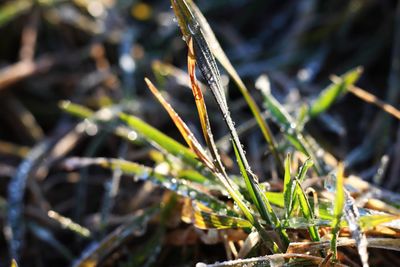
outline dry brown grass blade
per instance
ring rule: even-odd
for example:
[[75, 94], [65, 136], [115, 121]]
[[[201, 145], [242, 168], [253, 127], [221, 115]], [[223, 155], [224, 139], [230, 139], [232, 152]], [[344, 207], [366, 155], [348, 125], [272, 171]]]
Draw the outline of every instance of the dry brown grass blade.
[[[323, 241], [321, 242], [292, 242], [287, 249], [287, 253], [306, 253], [312, 255], [318, 255], [321, 250], [328, 250], [330, 245], [328, 241]], [[378, 248], [397, 251], [400, 251], [400, 240], [393, 238], [368, 238], [368, 248]], [[338, 238], [337, 243], [337, 247], [348, 247], [346, 246], [355, 247], [356, 245], [356, 240], [349, 238]]]
[[193, 44], [192, 38], [188, 43], [188, 70], [191, 82], [192, 90], [195, 100], [203, 133], [205, 139], [212, 156], [216, 163], [218, 170], [226, 176], [225, 169], [222, 163], [214, 140], [205, 103], [203, 94], [201, 89], [198, 83], [195, 75], [196, 61], [194, 53]]
[[212, 162], [209, 158], [204, 150], [192, 132], [185, 123], [175, 111], [172, 107], [165, 99], [158, 90], [147, 77], [145, 81], [148, 87], [153, 94], [162, 105], [169, 115], [185, 140], [188, 145], [191, 149], [204, 164], [210, 169], [214, 169]]
[[200, 10], [192, 0], [185, 1], [190, 10], [191, 10], [192, 14], [199, 24], [200, 28], [202, 29], [202, 33], [207, 41], [211, 51], [214, 56], [221, 64], [232, 78], [234, 82], [235, 82], [248, 105], [256, 120], [264, 137], [267, 142], [269, 148], [275, 159], [279, 169], [283, 172], [283, 164], [279, 154], [277, 150], [277, 145], [272, 133], [266, 121], [262, 117], [260, 109], [256, 102], [243, 82], [228, 58], [223, 50], [216, 37], [213, 31], [208, 23], [206, 19]]
[[16, 156], [22, 158], [24, 158], [29, 152], [30, 148], [26, 146], [23, 146], [8, 142], [0, 140], [0, 154], [3, 154]]
[[[351, 85], [346, 89], [354, 95], [363, 100], [366, 102], [373, 104], [380, 108], [384, 111], [391, 115], [399, 120], [400, 120], [400, 110], [399, 110], [393, 106], [378, 98], [374, 95], [356, 86], [352, 85]], [[331, 79], [333, 82], [338, 83], [342, 80], [337, 76], [332, 76]]]
[[0, 90], [5, 89], [19, 81], [38, 73], [46, 71], [56, 64], [54, 58], [47, 56], [43, 56], [34, 61], [21, 61], [5, 67], [0, 70]]

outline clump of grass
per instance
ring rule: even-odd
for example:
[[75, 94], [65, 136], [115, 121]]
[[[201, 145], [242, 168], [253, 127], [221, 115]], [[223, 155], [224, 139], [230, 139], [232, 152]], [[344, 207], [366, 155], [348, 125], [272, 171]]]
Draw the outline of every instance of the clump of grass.
[[[120, 168], [122, 172], [134, 175], [144, 180], [149, 180], [191, 200], [189, 211], [181, 218], [187, 222], [191, 222], [200, 229], [236, 229], [241, 228], [249, 231], [254, 228], [262, 246], [266, 246], [272, 254], [289, 252], [286, 254], [276, 254], [282, 262], [289, 260], [294, 263], [300, 259], [318, 262], [337, 261], [337, 248], [340, 232], [348, 228], [356, 242], [363, 266], [369, 265], [366, 249], [368, 242], [361, 225], [369, 220], [368, 227], [372, 227], [395, 220], [399, 216], [386, 214], [372, 215], [367, 210], [358, 208], [345, 188], [343, 165], [333, 166], [331, 162], [326, 161], [317, 142], [301, 126], [325, 111], [351, 86], [357, 81], [361, 74], [360, 68], [349, 71], [334, 83], [326, 88], [311, 104], [301, 121], [296, 121], [273, 96], [265, 84], [258, 82], [264, 97], [265, 106], [273, 119], [280, 127], [284, 136], [283, 142], [289, 142], [296, 150], [292, 155], [288, 153], [285, 162], [281, 165], [282, 151], [278, 151], [278, 145], [254, 101], [221, 48], [206, 20], [193, 2], [189, 0], [173, 0], [171, 3], [188, 48], [188, 73], [203, 135], [207, 148], [203, 147], [195, 135], [162, 94], [148, 78], [145, 79], [147, 86], [167, 112], [189, 147], [187, 148], [155, 129], [135, 116], [120, 112], [119, 116], [121, 120], [161, 151], [176, 158], [180, 163], [178, 169], [191, 169], [199, 179], [193, 179], [176, 176], [169, 177], [159, 173], [154, 169], [131, 162], [114, 159], [92, 159], [67, 162], [68, 167], [75, 168], [87, 165], [97, 165], [107, 168]], [[277, 172], [283, 175], [283, 192], [268, 192], [252, 171], [232, 118], [219, 71], [215, 57], [235, 81], [249, 106], [275, 158]], [[197, 65], [218, 106], [230, 134], [233, 149], [242, 180], [233, 180], [226, 170], [215, 141], [203, 94], [196, 79], [195, 70]], [[317, 175], [322, 180], [328, 174], [326, 187], [335, 197], [334, 204], [325, 201], [320, 194], [310, 198], [304, 187], [308, 177]], [[307, 229], [309, 238], [315, 246], [321, 245], [314, 257], [298, 254], [289, 254], [300, 250], [300, 245], [287, 233], [288, 229], [293, 230]], [[234, 208], [214, 198], [206, 188], [215, 186], [234, 201], [238, 208]], [[87, 119], [92, 113], [74, 105], [64, 106], [66, 111]], [[303, 161], [296, 174], [292, 175], [292, 156]], [[211, 266], [226, 266], [230, 264], [246, 264], [247, 260], [240, 260], [236, 262], [216, 264]], [[331, 239], [330, 248], [322, 245], [327, 238]], [[328, 171], [337, 169], [337, 175], [330, 176]], [[195, 188], [200, 185], [205, 187], [204, 193]], [[267, 262], [271, 259], [260, 259], [253, 260]], [[271, 234], [268, 229], [274, 230], [278, 235]]]
[[[338, 162], [307, 130], [307, 125], [328, 111], [331, 106], [349, 91], [356, 95], [361, 93], [355, 85], [362, 74], [362, 67], [352, 68], [339, 77], [333, 76], [333, 82], [314, 98], [289, 111], [271, 91], [268, 77], [263, 75], [254, 83], [261, 93], [265, 111], [261, 108], [229, 60], [203, 14], [192, 0], [170, 0], [187, 49], [187, 74], [178, 73], [185, 78], [192, 92], [202, 135], [198, 136], [197, 132], [178, 112], [180, 106], [174, 105], [174, 96], [166, 97], [158, 84], [145, 77], [145, 84], [167, 113], [186, 144], [182, 144], [142, 118], [129, 102], [117, 104], [107, 101], [97, 110], [68, 101], [62, 101], [59, 105], [63, 111], [83, 120], [60, 138], [42, 141], [29, 152], [12, 152], [19, 156], [26, 153], [26, 158], [18, 168], [9, 185], [7, 228], [12, 266], [20, 259], [24, 231], [28, 229], [35, 237], [57, 250], [60, 255], [75, 266], [115, 265], [123, 246], [134, 246], [132, 255], [118, 262], [131, 266], [145, 266], [156, 265], [159, 258], [165, 258], [168, 244], [186, 246], [196, 244], [201, 241], [208, 244], [223, 243], [228, 261], [208, 265], [199, 262], [198, 266], [298, 266], [302, 265], [339, 266], [346, 256], [338, 248], [356, 246], [362, 266], [368, 266], [368, 247], [400, 251], [398, 197], [388, 201], [377, 188], [365, 184], [345, 173], [345, 164]], [[42, 198], [35, 181], [31, 178], [41, 167], [48, 171], [49, 162], [57, 162], [57, 168], [69, 172], [90, 167], [98, 167], [112, 171], [112, 180], [104, 183], [104, 196], [98, 229], [90, 229], [81, 218], [82, 206], [75, 219], [52, 210]], [[254, 174], [251, 158], [246, 153], [245, 141], [234, 122], [235, 113], [228, 99], [221, 75], [222, 70], [227, 72], [242, 96], [271, 156], [270, 173], [277, 174], [279, 180], [268, 183], [269, 179]], [[48, 229], [31, 221], [24, 222], [24, 193], [30, 182], [30, 189], [47, 212], [44, 217], [74, 236], [79, 242], [94, 241], [76, 255]], [[137, 197], [140, 210], [124, 218], [111, 218], [111, 211], [122, 178], [122, 174], [143, 185]], [[104, 139], [96, 139], [82, 156], [65, 156], [85, 134], [92, 135], [90, 129], [103, 132], [103, 138], [113, 134], [124, 141], [115, 157], [96, 157], [93, 152]], [[205, 95], [211, 93], [222, 119], [221, 124], [229, 134], [231, 156], [236, 159], [236, 165], [230, 163], [229, 155], [219, 146], [214, 134], [216, 130], [210, 110], [211, 103], [206, 102]], [[6, 5], [0, 26], [31, 7], [27, 1], [17, 1], [18, 5]], [[146, 160], [128, 160], [128, 142], [135, 148], [145, 148]], [[368, 99], [394, 116], [399, 112], [391, 105], [368, 95]], [[85, 199], [85, 174], [80, 174], [78, 199]], [[111, 219], [123, 223], [108, 234], [106, 227]], [[359, 203], [367, 193], [376, 202], [364, 207]], [[157, 78], [166, 72], [161, 62], [153, 66]], [[196, 76], [197, 69], [203, 77], [205, 86], [201, 86]], [[178, 76], [177, 71], [171, 67], [167, 73]], [[139, 241], [141, 245], [128, 243], [132, 240]], [[159, 186], [165, 190], [153, 194]]]

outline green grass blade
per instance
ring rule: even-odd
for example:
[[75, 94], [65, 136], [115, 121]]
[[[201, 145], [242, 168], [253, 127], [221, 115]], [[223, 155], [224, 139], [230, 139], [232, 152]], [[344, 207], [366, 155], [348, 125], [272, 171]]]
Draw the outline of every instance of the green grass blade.
[[300, 203], [298, 198], [299, 196], [299, 194], [297, 193], [301, 192], [297, 190], [297, 182], [298, 180], [301, 184], [304, 180], [307, 172], [310, 167], [312, 167], [313, 163], [313, 161], [309, 158], [303, 163], [298, 172], [296, 176], [292, 181], [293, 181], [293, 186], [292, 184], [293, 189], [291, 190], [294, 190], [292, 198], [293, 199], [292, 204], [293, 205], [289, 206], [289, 217], [295, 209], [296, 211]]
[[195, 187], [188, 181], [183, 181], [170, 176], [161, 174], [154, 171], [154, 169], [137, 163], [120, 159], [108, 158], [70, 158], [65, 161], [64, 164], [69, 170], [90, 166], [98, 166], [104, 168], [113, 170], [118, 169], [127, 175], [133, 175], [137, 180], [150, 181], [156, 185], [161, 186], [182, 196], [192, 198], [202, 203], [215, 211], [219, 211], [223, 210], [228, 212], [229, 215], [238, 215], [232, 211], [226, 209], [226, 205], [212, 196], [201, 191]]
[[374, 215], [369, 215], [360, 217], [359, 221], [360, 225], [364, 231], [365, 230], [368, 229], [373, 228], [382, 224], [392, 222], [390, 221], [399, 220], [400, 218], [400, 216], [398, 215], [384, 214], [372, 214]]
[[59, 103], [59, 107], [63, 110], [67, 112], [71, 115], [81, 118], [88, 118], [94, 115], [96, 113], [95, 112], [88, 108], [84, 106], [70, 102], [71, 101], [60, 101]]
[[285, 203], [284, 194], [281, 192], [267, 192], [265, 193], [267, 197], [271, 204], [281, 208], [285, 208]]
[[35, 1], [27, 0], [14, 0], [8, 2], [4, 4], [0, 7], [0, 27], [27, 11], [31, 8], [34, 2]]
[[260, 88], [264, 98], [264, 103], [266, 107], [271, 113], [272, 116], [276, 122], [281, 128], [285, 135], [288, 141], [298, 150], [302, 152], [309, 157], [311, 157], [314, 162], [314, 168], [319, 175], [322, 175], [324, 172], [323, 162], [318, 159], [314, 150], [300, 130], [298, 130], [295, 121], [285, 109], [274, 97], [271, 93], [263, 88]]
[[308, 158], [303, 164], [300, 168], [299, 172], [297, 176], [297, 179], [301, 182], [303, 182], [306, 176], [308, 169], [315, 163], [311, 160], [313, 159]]
[[285, 161], [284, 166], [285, 164], [285, 169], [283, 187], [284, 204], [285, 208], [285, 218], [288, 219], [290, 214], [290, 208], [292, 205], [294, 192], [293, 191], [293, 183], [291, 177], [291, 173], [290, 169], [291, 163], [290, 158], [290, 154], [288, 154]]
[[[305, 180], [305, 176], [309, 168], [313, 165], [313, 161], [311, 159], [307, 159], [301, 167], [291, 186], [295, 188], [292, 194], [291, 192], [292, 204], [287, 207], [289, 216], [288, 214], [287, 218], [289, 218], [293, 210], [296, 210], [299, 205], [300, 209], [304, 217], [308, 220], [313, 221], [315, 218], [314, 212], [304, 191], [300, 184]], [[319, 241], [320, 239], [318, 232], [318, 229], [314, 226], [309, 226], [309, 230], [312, 241]]]
[[245, 181], [246, 187], [254, 204], [255, 204], [262, 218], [268, 222], [271, 225], [277, 229], [285, 245], [289, 245], [289, 240], [286, 231], [282, 227], [281, 223], [279, 219], [275, 213], [268, 199], [260, 187], [259, 184], [250, 178], [241, 157], [240, 156], [237, 145], [232, 141], [234, 150], [238, 163], [240, 170]]
[[218, 213], [211, 212], [209, 208], [198, 202], [194, 202], [193, 207], [194, 205], [194, 224], [197, 228], [202, 229], [224, 229], [251, 228], [252, 224], [248, 221], [241, 218], [231, 216], [216, 214]]
[[[173, 155], [179, 158], [184, 162], [193, 168], [202, 170], [204, 168], [200, 162], [197, 158], [195, 153], [188, 148], [166, 135], [137, 117], [133, 115], [129, 115], [124, 113], [120, 113], [119, 115], [122, 121], [123, 121], [131, 128], [141, 135], [149, 142], [158, 149]], [[65, 111], [74, 116], [81, 118], [92, 118], [96, 119], [96, 113], [89, 109], [83, 106], [66, 101], [60, 102], [60, 107]], [[130, 140], [128, 136], [121, 135], [121, 136]], [[120, 133], [120, 131], [116, 131], [116, 134]]]
[[343, 214], [343, 210], [345, 201], [344, 184], [344, 179], [343, 174], [344, 170], [342, 164], [339, 164], [337, 172], [336, 181], [336, 193], [334, 207], [334, 211], [332, 223], [332, 233], [331, 246], [331, 250], [333, 254], [333, 258], [335, 261], [337, 254], [337, 243], [338, 233], [340, 229], [340, 222]]
[[341, 96], [346, 93], [346, 89], [349, 85], [353, 85], [359, 78], [362, 73], [362, 68], [358, 67], [351, 70], [341, 76], [341, 83], [333, 83], [321, 92], [320, 94], [311, 106], [309, 112], [310, 118], [315, 117], [324, 112]]
[[247, 190], [254, 204], [257, 208], [257, 209], [260, 213], [262, 218], [267, 221], [267, 223], [273, 226], [275, 226], [273, 220], [272, 220], [267, 212], [265, 207], [263, 207], [263, 204], [261, 200], [261, 195], [259, 194], [259, 190], [256, 189], [256, 184], [251, 180], [240, 156], [237, 147], [235, 143], [233, 143], [233, 146], [241, 174], [244, 179]]
[[[313, 210], [304, 191], [301, 186], [300, 181], [296, 179], [296, 191], [297, 191], [296, 195], [298, 196], [300, 208], [303, 215], [307, 220], [313, 221], [315, 218]], [[320, 238], [317, 227], [313, 226], [311, 226], [307, 229], [309, 229], [310, 236], [313, 241], [320, 241]]]
[[195, 168], [200, 168], [201, 164], [196, 157], [196, 155], [188, 148], [171, 138], [166, 135], [137, 117], [133, 115], [130, 115], [123, 113], [120, 114], [120, 119], [126, 123], [130, 127], [139, 133], [144, 137], [151, 143], [156, 147], [169, 153], [181, 159], [186, 163]]

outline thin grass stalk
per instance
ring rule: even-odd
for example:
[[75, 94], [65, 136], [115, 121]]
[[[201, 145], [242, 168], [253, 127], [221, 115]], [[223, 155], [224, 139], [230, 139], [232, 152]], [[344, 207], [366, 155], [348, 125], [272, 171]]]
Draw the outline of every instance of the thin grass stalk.
[[256, 120], [268, 145], [271, 152], [274, 157], [280, 172], [283, 173], [283, 166], [282, 161], [276, 147], [277, 146], [271, 131], [266, 122], [262, 117], [260, 110], [241, 79], [223, 51], [212, 30], [204, 16], [192, 0], [171, 0], [176, 16], [177, 16], [180, 27], [188, 45], [191, 36], [194, 29], [195, 32], [197, 27], [203, 37], [203, 38], [209, 45], [210, 51], [218, 60], [234, 80], [248, 105]]

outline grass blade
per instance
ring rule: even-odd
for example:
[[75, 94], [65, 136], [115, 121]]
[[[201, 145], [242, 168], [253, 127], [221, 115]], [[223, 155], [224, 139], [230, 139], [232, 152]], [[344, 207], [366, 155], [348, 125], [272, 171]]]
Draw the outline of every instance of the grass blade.
[[336, 101], [338, 97], [342, 96], [346, 92], [346, 88], [354, 84], [359, 78], [362, 73], [362, 67], [358, 67], [351, 70], [341, 76], [340, 82], [336, 83], [333, 83], [320, 93], [320, 94], [311, 106], [309, 110], [309, 114], [311, 118], [318, 116], [320, 113], [324, 112]]
[[359, 221], [360, 221], [360, 216], [359, 211], [352, 196], [347, 192], [345, 190], [345, 194], [344, 215], [346, 220], [352, 236], [352, 238], [356, 240], [357, 249], [360, 256], [361, 262], [363, 267], [369, 267], [368, 260], [368, 254], [367, 250], [368, 242], [365, 234], [361, 228]]
[[144, 121], [133, 115], [129, 115], [121, 112], [120, 116], [121, 120], [125, 122], [129, 126], [135, 130], [143, 136], [152, 144], [157, 148], [166, 151], [171, 154], [183, 160], [184, 162], [197, 169], [202, 165], [197, 159], [195, 154], [189, 149], [173, 139], [167, 136], [155, 128], [144, 122]]
[[82, 252], [81, 257], [71, 265], [75, 267], [84, 266], [95, 266], [99, 264], [99, 262], [126, 241], [133, 236], [139, 236], [145, 233], [143, 230], [154, 216], [160, 213], [160, 207], [151, 207], [137, 213], [133, 215], [128, 222], [122, 225], [117, 228], [102, 240], [94, 246], [90, 245], [87, 249]]
[[[172, 0], [172, 6], [176, 15], [180, 27], [183, 35], [188, 45], [191, 38], [195, 39], [194, 44], [195, 51], [199, 54], [198, 47], [198, 42], [204, 42], [207, 46], [207, 52], [202, 55], [197, 55], [198, 61], [202, 61], [204, 55], [204, 59], [210, 59], [215, 56], [228, 73], [234, 80], [253, 114], [266, 140], [270, 150], [274, 156], [279, 169], [279, 170], [283, 172], [283, 167], [282, 162], [276, 148], [276, 144], [270, 129], [265, 121], [262, 117], [261, 113], [257, 105], [227, 57], [223, 51], [212, 30], [205, 18], [193, 1], [189, 0]], [[219, 77], [218, 69], [216, 65], [210, 61], [210, 66]], [[210, 79], [207, 79], [207, 70], [203, 70], [200, 68], [210, 87]], [[218, 84], [218, 80], [213, 80], [212, 83], [217, 82]], [[220, 94], [225, 98], [224, 94]]]
[[215, 162], [216, 166], [221, 173], [225, 176], [227, 176], [225, 169], [221, 161], [213, 135], [204, 99], [202, 91], [197, 81], [195, 73], [196, 60], [194, 55], [193, 44], [192, 38], [189, 42], [188, 57], [188, 70], [190, 78], [192, 89], [202, 129], [204, 138], [205, 138], [208, 147]]
[[[387, 113], [400, 120], [400, 110], [396, 109], [395, 107], [384, 101], [378, 98], [374, 95], [360, 88], [353, 85], [354, 84], [349, 84], [346, 89], [351, 93], [359, 98], [364, 101], [374, 105], [380, 108]], [[339, 77], [334, 75], [330, 78], [334, 83], [339, 84], [345, 82]]]
[[48, 140], [44, 140], [33, 147], [26, 157], [18, 167], [8, 186], [8, 207], [7, 226], [9, 233], [9, 244], [10, 256], [17, 261], [19, 261], [22, 247], [24, 243], [25, 228], [26, 224], [24, 218], [24, 199], [26, 188], [30, 178], [34, 173], [51, 148], [54, 143]]
[[11, 1], [4, 4], [0, 7], [0, 27], [12, 20], [16, 17], [26, 12], [32, 7], [33, 3], [33, 1], [27, 0], [18, 0], [14, 1]]
[[[197, 158], [195, 153], [188, 148], [158, 130], [145, 122], [136, 116], [123, 113], [119, 113], [120, 119], [142, 136], [151, 144], [159, 150], [169, 153], [180, 159], [193, 168], [202, 170], [204, 168]], [[83, 106], [67, 101], [60, 102], [60, 107], [65, 111], [74, 116], [81, 118], [97, 120], [97, 115], [103, 111], [101, 110], [95, 112]], [[129, 131], [119, 126], [112, 130], [119, 136], [131, 141], [133, 140], [129, 136]]]
[[207, 42], [205, 39], [199, 24], [188, 7], [185, 1], [172, 0], [172, 5], [176, 15], [183, 34], [188, 43], [192, 43], [199, 68], [209, 87], [210, 88], [217, 103], [230, 133], [235, 150], [236, 157], [243, 176], [248, 186], [247, 189], [251, 196], [263, 219], [272, 224], [277, 228], [285, 244], [288, 245], [288, 239], [285, 230], [281, 228], [279, 220], [258, 184], [258, 179], [252, 172], [247, 160], [229, 111], [219, 71], [216, 62]]
[[276, 215], [268, 199], [262, 191], [258, 183], [254, 183], [248, 175], [245, 166], [242, 161], [238, 151], [237, 145], [233, 141], [233, 146], [238, 163], [240, 170], [245, 181], [246, 187], [250, 195], [253, 202], [256, 206], [262, 218], [268, 222], [269, 224], [278, 229], [278, 231], [285, 245], [288, 245], [290, 241], [289, 240], [285, 230], [282, 227], [281, 223], [279, 219]]
[[[343, 184], [344, 168], [342, 164], [340, 164], [338, 170], [337, 177], [329, 177], [326, 181], [325, 187], [330, 191], [340, 195], [336, 197], [335, 209], [336, 218], [333, 219], [336, 225], [338, 224], [337, 219], [339, 213], [342, 212], [351, 233], [352, 237], [356, 241], [357, 249], [359, 253], [361, 261], [363, 267], [369, 266], [368, 261], [368, 254], [367, 250], [368, 242], [366, 237], [360, 225], [360, 215], [359, 210], [355, 203], [355, 202], [350, 193], [346, 191]], [[331, 246], [335, 245], [335, 240], [331, 241]], [[334, 252], [336, 248], [332, 247], [331, 248]], [[336, 228], [334, 231], [338, 231]], [[334, 184], [334, 179], [336, 181]], [[342, 209], [339, 208], [342, 206]]]
[[[249, 266], [262, 266], [266, 267], [281, 266], [320, 266], [320, 264], [324, 262], [324, 258], [304, 254], [288, 253], [283, 254], [277, 254], [251, 258], [234, 260], [222, 262], [211, 264], [198, 263], [197, 266], [200, 267], [216, 267]], [[337, 266], [341, 267], [345, 265], [334, 264], [333, 267]]]
[[133, 162], [120, 159], [108, 158], [69, 158], [64, 162], [64, 166], [69, 170], [90, 166], [97, 166], [111, 170], [120, 169], [125, 175], [134, 175], [136, 180], [150, 181], [156, 185], [159, 185], [184, 197], [195, 198], [214, 210], [219, 211], [223, 209], [226, 210], [226, 206], [225, 204], [206, 193], [201, 191], [195, 187], [188, 181], [181, 181], [172, 177], [158, 173], [152, 168]]
[[290, 207], [292, 207], [294, 191], [293, 183], [291, 177], [291, 173], [290, 169], [291, 163], [290, 158], [290, 154], [288, 154], [285, 161], [285, 170], [283, 186], [284, 208], [285, 206], [285, 219], [288, 219], [290, 215]]
[[269, 90], [269, 87], [265, 85], [269, 82], [268, 81], [266, 76], [262, 76], [257, 82], [262, 94], [264, 98], [264, 103], [266, 107], [271, 113], [272, 116], [277, 123], [281, 128], [289, 142], [291, 142], [294, 147], [309, 157], [314, 161], [314, 168], [319, 175], [323, 175], [325, 167], [323, 163], [318, 158], [313, 148], [305, 137], [302, 133], [297, 127], [295, 121], [285, 109], [274, 97]]
[[343, 174], [344, 170], [343, 168], [343, 164], [339, 164], [336, 177], [336, 193], [334, 207], [334, 211], [332, 223], [332, 231], [331, 250], [333, 254], [332, 258], [336, 261], [337, 251], [337, 241], [340, 228], [340, 223], [343, 213], [344, 202], [345, 202]]
[[399, 220], [400, 218], [400, 216], [398, 215], [384, 214], [373, 214], [375, 215], [362, 216], [359, 221], [360, 225], [364, 231], [365, 230], [370, 229], [382, 224], [391, 222], [395, 220]]
[[193, 205], [194, 207], [194, 224], [197, 228], [206, 230], [207, 229], [220, 229], [243, 228], [251, 228], [252, 224], [248, 221], [241, 218], [223, 215], [217, 214], [212, 212], [212, 210], [205, 206], [200, 203], [195, 202]]
[[145, 78], [145, 82], [150, 90], [157, 99], [163, 106], [165, 110], [166, 110], [176, 126], [187, 143], [191, 149], [197, 156], [209, 169], [213, 170], [214, 166], [208, 156], [203, 149], [200, 144], [197, 140], [194, 135], [188, 127], [179, 116], [168, 102], [164, 98], [154, 85], [153, 85], [149, 79]]
[[[301, 211], [303, 215], [306, 219], [311, 221], [315, 219], [315, 217], [313, 209], [312, 209], [306, 194], [301, 186], [301, 183], [304, 179], [305, 175], [307, 171], [312, 165], [313, 164], [311, 160], [307, 159], [300, 169], [300, 170], [295, 180], [296, 185], [295, 186], [295, 193], [293, 198], [297, 198], [300, 206]], [[319, 235], [318, 230], [315, 226], [310, 226], [309, 229], [310, 235], [312, 240], [315, 241], [319, 241], [320, 239]]]

